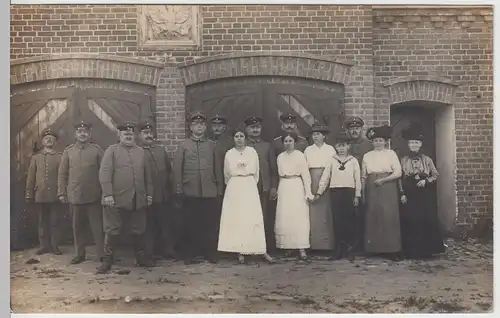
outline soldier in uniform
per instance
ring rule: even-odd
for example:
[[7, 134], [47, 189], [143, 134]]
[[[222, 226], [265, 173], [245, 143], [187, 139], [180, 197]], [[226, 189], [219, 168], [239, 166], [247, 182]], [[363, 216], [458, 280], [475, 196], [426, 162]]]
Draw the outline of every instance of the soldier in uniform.
[[[296, 116], [292, 114], [283, 114], [279, 117], [282, 123], [282, 129], [284, 133], [293, 133], [297, 134], [297, 130]], [[284, 151], [284, 147], [280, 136], [274, 138], [272, 143], [276, 156], [277, 156]], [[295, 149], [304, 152], [308, 145], [307, 139], [301, 136], [298, 136], [298, 139], [295, 145]]]
[[102, 188], [103, 204], [105, 208], [103, 214], [103, 220], [105, 235], [103, 262], [97, 271], [98, 274], [105, 273], [111, 268], [115, 249], [120, 234], [125, 224], [133, 234], [132, 239], [137, 265], [143, 267], [153, 267], [154, 263], [145, 252], [145, 239], [144, 235], [146, 224], [146, 208], [153, 203], [153, 184], [150, 169], [144, 149], [136, 145], [135, 138], [135, 132], [136, 124], [128, 122], [118, 126], [120, 142], [107, 148], [104, 153], [99, 172], [99, 180]]
[[[357, 117], [351, 117], [345, 120], [343, 127], [347, 130], [348, 135], [351, 139], [350, 144], [349, 153], [358, 160], [358, 161], [361, 166], [363, 157], [366, 153], [374, 149], [373, 144], [367, 139], [363, 133], [364, 122], [361, 118]], [[364, 249], [363, 245], [364, 240], [365, 214], [365, 205], [360, 204], [357, 208], [359, 216], [357, 216], [358, 225], [357, 226], [358, 231], [357, 235], [357, 244], [354, 246], [352, 251], [355, 253], [361, 253]]]
[[79, 264], [85, 260], [86, 227], [88, 222], [90, 226], [97, 249], [97, 255], [99, 259], [102, 257], [103, 251], [104, 239], [102, 219], [101, 190], [99, 179], [99, 170], [104, 151], [96, 144], [90, 141], [91, 131], [91, 124], [84, 121], [75, 125], [75, 133], [76, 143], [69, 146], [64, 150], [58, 172], [58, 194], [59, 200], [63, 203], [69, 203], [73, 220], [73, 224], [74, 243], [76, 252], [76, 256], [71, 260], [71, 264]]
[[362, 163], [362, 159], [365, 154], [370, 151], [374, 149], [372, 144], [369, 140], [365, 138], [363, 132], [364, 122], [361, 118], [357, 117], [350, 117], [345, 121], [344, 126], [348, 133], [351, 139], [350, 154], [357, 159], [360, 164]]
[[270, 142], [263, 141], [261, 138], [262, 124], [262, 118], [256, 116], [247, 118], [244, 122], [246, 131], [248, 136], [247, 145], [253, 147], [257, 152], [259, 159], [259, 170], [260, 174], [259, 178], [258, 187], [263, 214], [265, 231], [266, 236], [267, 250], [272, 251], [276, 249], [274, 233], [274, 218], [268, 212], [268, 207], [270, 198], [275, 198], [277, 190], [277, 169], [276, 156]]
[[43, 147], [41, 151], [33, 156], [31, 159], [27, 177], [25, 198], [28, 203], [35, 202], [38, 212], [38, 227], [40, 248], [35, 254], [40, 255], [51, 252], [56, 255], [62, 254], [58, 247], [59, 231], [59, 224], [61, 208], [57, 195], [58, 170], [62, 154], [54, 149], [56, 145], [58, 136], [52, 129], [48, 128], [43, 130], [41, 134]]
[[168, 205], [172, 189], [172, 169], [170, 160], [165, 146], [155, 142], [155, 129], [153, 123], [146, 121], [139, 126], [141, 145], [145, 152], [147, 160], [151, 170], [153, 182], [153, 204], [147, 208], [146, 239], [147, 251], [149, 255], [161, 256], [165, 259], [172, 259], [176, 257], [175, 249], [177, 241], [176, 239], [178, 230], [176, 226], [178, 224], [177, 219], [174, 214], [174, 209], [171, 209]]
[[[217, 165], [217, 169], [221, 169], [223, 171], [224, 164], [224, 160], [226, 152], [231, 149], [234, 145], [233, 139], [226, 135], [227, 127], [227, 119], [217, 114], [210, 119], [211, 123], [211, 128], [213, 135], [207, 138], [215, 143], [215, 147], [216, 157], [218, 160], [214, 163]], [[218, 199], [218, 215], [217, 217], [219, 221], [217, 224], [217, 238], [219, 232], [220, 220], [222, 209], [223, 196], [225, 188], [225, 184], [223, 184], [223, 194]]]
[[183, 232], [184, 236], [182, 241], [185, 245], [183, 249], [185, 264], [190, 264], [193, 260], [194, 255], [197, 250], [201, 250], [206, 260], [213, 263], [217, 262], [217, 231], [219, 227], [219, 201], [223, 191], [223, 172], [216, 163], [220, 159], [215, 149], [216, 143], [205, 138], [206, 126], [206, 116], [201, 112], [196, 112], [190, 116], [190, 128], [192, 135], [179, 144], [173, 163], [174, 171], [175, 191], [178, 196], [183, 196], [183, 203], [184, 213], [183, 218], [184, 228]]

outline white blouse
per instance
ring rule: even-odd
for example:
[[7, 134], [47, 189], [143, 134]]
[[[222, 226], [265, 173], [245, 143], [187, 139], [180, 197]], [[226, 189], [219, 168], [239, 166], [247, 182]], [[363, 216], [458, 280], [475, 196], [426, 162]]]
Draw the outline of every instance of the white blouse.
[[[334, 155], [331, 160], [330, 164], [325, 169], [319, 182], [319, 186], [316, 194], [322, 195], [328, 186], [331, 188], [351, 188], [355, 189], [355, 197], [361, 197], [361, 170], [357, 159], [349, 154], [346, 158], [341, 159], [336, 155]], [[344, 163], [344, 169], [340, 171], [341, 163]]]
[[402, 171], [401, 165], [398, 157], [396, 153], [392, 150], [388, 149], [382, 150], [374, 150], [370, 151], [363, 156], [362, 171], [362, 178], [366, 178], [368, 174], [383, 173], [396, 173], [397, 177], [401, 177]]
[[225, 183], [227, 184], [231, 177], [240, 176], [247, 176], [251, 175], [254, 179], [257, 184], [259, 180], [259, 160], [258, 155], [254, 148], [247, 146], [243, 151], [239, 151], [233, 148], [226, 152], [224, 163], [224, 175]]
[[330, 162], [333, 155], [336, 154], [336, 150], [330, 145], [324, 143], [320, 148], [315, 144], [311, 145], [306, 148], [304, 152], [309, 168], [325, 168]]
[[309, 171], [308, 166], [305, 155], [301, 152], [295, 149], [291, 154], [285, 151], [280, 154], [277, 158], [278, 173], [280, 177], [285, 177], [300, 176], [302, 180], [305, 192], [307, 198], [312, 198], [311, 187], [311, 177]]

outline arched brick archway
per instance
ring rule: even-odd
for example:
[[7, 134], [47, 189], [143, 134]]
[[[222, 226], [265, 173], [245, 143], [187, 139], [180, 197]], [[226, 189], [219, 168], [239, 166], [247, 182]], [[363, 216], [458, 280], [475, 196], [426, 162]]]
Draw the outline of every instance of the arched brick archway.
[[[226, 55], [206, 57], [185, 63], [179, 67], [183, 83], [186, 87], [186, 104], [188, 112], [195, 108], [203, 109], [209, 116], [213, 111], [229, 117], [230, 126], [237, 123], [250, 114], [262, 116], [265, 122], [263, 136], [268, 138], [280, 132], [279, 114], [283, 112], [297, 112], [300, 132], [306, 134], [312, 122], [321, 122], [330, 126], [333, 132], [338, 129], [344, 110], [344, 87], [349, 80], [351, 68], [355, 64], [349, 61], [301, 53], [285, 52], [240, 52]], [[236, 109], [235, 104], [239, 105]]]
[[438, 211], [443, 229], [447, 231], [452, 231], [458, 215], [456, 183], [457, 166], [456, 157], [456, 144], [454, 108], [456, 93], [458, 85], [449, 79], [441, 77], [429, 76], [412, 76], [392, 79], [382, 84], [387, 88], [391, 107], [391, 126], [393, 126], [393, 137], [390, 145], [402, 156], [407, 149], [406, 141], [401, 138], [401, 131], [412, 123], [422, 124], [426, 136], [422, 150], [432, 157], [440, 174], [438, 183], [437, 200]]
[[351, 68], [356, 63], [349, 61], [302, 53], [284, 52], [242, 52], [238, 53], [202, 58], [187, 62], [180, 67], [183, 81], [186, 86], [207, 81], [233, 77], [254, 76], [280, 76], [297, 77], [346, 84]]

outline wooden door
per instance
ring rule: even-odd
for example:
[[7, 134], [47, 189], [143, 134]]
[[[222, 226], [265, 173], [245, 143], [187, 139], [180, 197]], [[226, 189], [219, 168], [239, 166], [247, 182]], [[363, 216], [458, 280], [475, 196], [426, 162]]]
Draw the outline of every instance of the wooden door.
[[229, 130], [242, 123], [244, 119], [250, 116], [259, 116], [263, 118], [263, 124], [262, 139], [271, 140], [282, 132], [279, 116], [283, 113], [294, 113], [297, 117], [299, 133], [304, 136], [308, 136], [312, 123], [318, 122], [329, 126], [332, 131], [331, 136], [335, 136], [341, 128], [343, 113], [341, 102], [342, 90], [332, 91], [319, 88], [306, 81], [301, 84], [281, 83], [277, 79], [261, 78], [239, 78], [239, 79], [215, 81], [196, 85], [188, 88], [187, 99], [187, 114], [196, 110], [201, 110], [209, 117], [218, 114], [227, 118]]
[[407, 129], [411, 125], [420, 125], [423, 129], [424, 135], [424, 139], [421, 151], [428, 156], [432, 158], [435, 163], [436, 161], [435, 136], [435, 111], [429, 108], [414, 106], [410, 106], [406, 107], [393, 107], [391, 110], [391, 126], [393, 130], [391, 141], [391, 148], [397, 153], [400, 158], [408, 154], [409, 151], [407, 141], [403, 139], [402, 134], [403, 130]]
[[117, 142], [118, 140], [116, 125], [123, 122], [128, 121], [139, 123], [146, 119], [153, 119], [154, 110], [151, 103], [151, 97], [145, 93], [141, 93], [95, 88], [89, 88], [84, 90], [77, 90], [75, 101], [76, 99], [75, 121], [85, 120], [92, 123], [92, 139], [104, 149]]
[[[251, 84], [247, 85], [240, 83], [234, 83], [234, 86], [229, 83], [226, 85], [199, 85], [190, 89], [187, 99], [187, 108], [186, 121], [188, 118], [189, 114], [195, 111], [202, 111], [209, 118], [217, 114], [227, 119], [227, 130], [230, 131], [240, 125], [247, 117], [254, 116], [264, 117], [263, 104], [262, 87], [258, 84]], [[210, 126], [209, 124], [207, 133], [211, 135]], [[186, 125], [186, 129], [189, 129], [189, 125]], [[186, 134], [189, 135], [189, 130]]]
[[[37, 242], [37, 216], [33, 204], [26, 204], [24, 197], [27, 173], [31, 157], [40, 147], [40, 134], [44, 129], [49, 127], [59, 133], [59, 139], [55, 150], [62, 152], [72, 139], [72, 128], [70, 124], [73, 115], [74, 93], [76, 89], [71, 87], [54, 90], [41, 90], [22, 93], [11, 96], [11, 175], [11, 246], [22, 248]], [[68, 218], [69, 214], [63, 211], [64, 218]], [[68, 224], [67, 220], [62, 224]]]
[[280, 115], [284, 113], [291, 113], [296, 115], [299, 132], [303, 137], [309, 137], [311, 128], [314, 123], [318, 123], [329, 127], [331, 132], [328, 137], [330, 141], [337, 135], [341, 128], [344, 114], [341, 105], [341, 96], [340, 92], [334, 92], [310, 86], [306, 84], [270, 84], [265, 86], [267, 121], [272, 129], [272, 135], [277, 136], [282, 133], [281, 126]]

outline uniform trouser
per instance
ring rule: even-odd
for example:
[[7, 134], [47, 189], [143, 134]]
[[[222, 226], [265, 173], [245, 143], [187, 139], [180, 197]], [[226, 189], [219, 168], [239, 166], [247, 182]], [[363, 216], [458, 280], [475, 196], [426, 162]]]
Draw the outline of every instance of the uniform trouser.
[[260, 200], [263, 214], [264, 226], [265, 230], [266, 244], [267, 251], [271, 251], [276, 249], [276, 245], [274, 232], [274, 228], [275, 214], [269, 212], [272, 210], [269, 208], [271, 204], [269, 198], [269, 191], [259, 191]]
[[56, 202], [52, 203], [37, 203], [38, 217], [38, 224], [39, 242], [41, 248], [49, 250], [54, 249], [58, 247], [59, 239], [59, 228], [61, 216], [61, 204]]
[[104, 241], [103, 224], [103, 212], [101, 204], [98, 201], [93, 203], [83, 204], [70, 204], [70, 210], [72, 214], [72, 221], [74, 237], [74, 243], [77, 256], [85, 257], [86, 251], [85, 249], [86, 245], [86, 240], [87, 226], [90, 226], [96, 247], [97, 254], [98, 258], [102, 257]]
[[190, 259], [195, 256], [197, 251], [200, 251], [205, 258], [215, 258], [217, 251], [217, 245], [218, 239], [217, 234], [220, 220], [218, 211], [219, 201], [217, 198], [185, 197], [183, 201], [183, 236], [182, 241], [184, 246], [183, 249], [184, 259]]
[[145, 241], [144, 234], [146, 226], [146, 213], [145, 208], [138, 210], [129, 210], [117, 208], [113, 208], [105, 207], [103, 213], [103, 222], [105, 235], [104, 250], [104, 255], [107, 257], [113, 257], [114, 251], [118, 242], [119, 235], [127, 228], [131, 232], [134, 251], [137, 257], [144, 254]]
[[178, 241], [179, 229], [179, 224], [177, 210], [170, 207], [168, 203], [155, 203], [147, 208], [146, 233], [146, 250], [149, 255], [163, 255], [174, 256], [176, 253], [176, 249]]

